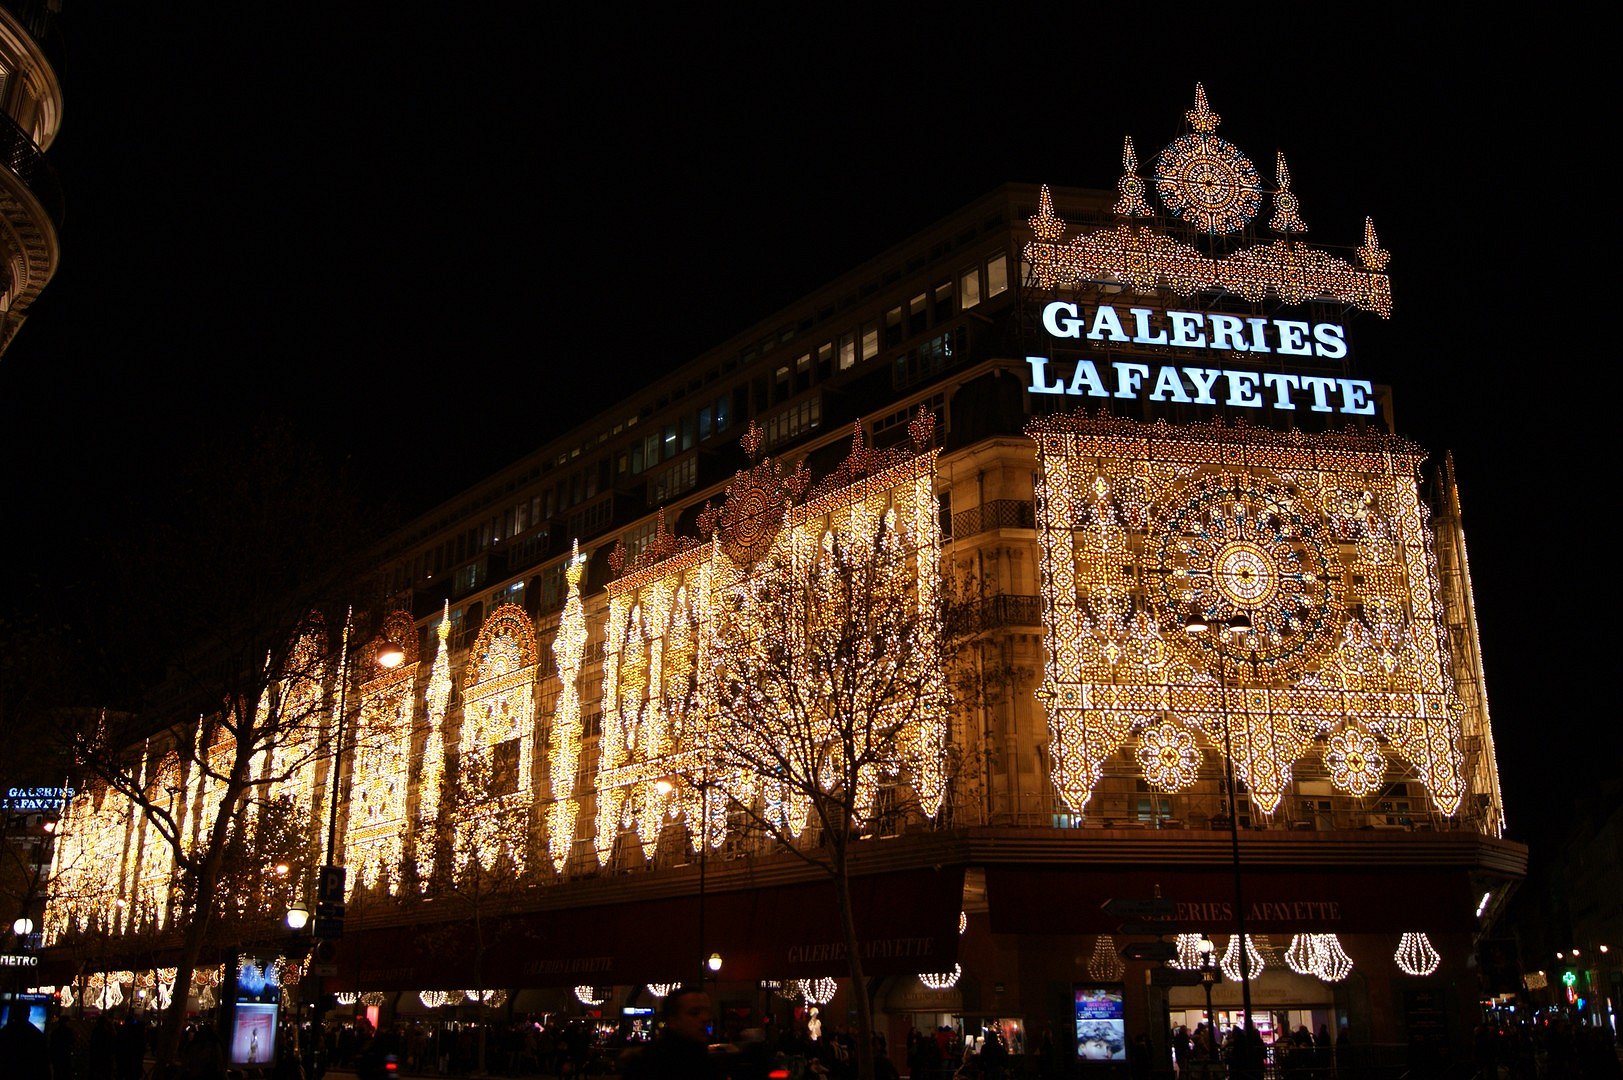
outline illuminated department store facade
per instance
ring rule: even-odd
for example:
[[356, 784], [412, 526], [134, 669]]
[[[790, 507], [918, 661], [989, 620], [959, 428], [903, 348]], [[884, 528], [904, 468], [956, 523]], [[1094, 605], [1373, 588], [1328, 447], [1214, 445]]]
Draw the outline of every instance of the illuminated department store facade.
[[[335, 985], [386, 1013], [419, 1017], [474, 983], [469, 879], [486, 881], [478, 979], [518, 1011], [648, 1004], [648, 984], [684, 981], [712, 949], [725, 958], [716, 989], [724, 1005], [786, 1004], [798, 992], [844, 1018], [845, 970], [830, 886], [802, 863], [740, 835], [723, 799], [780, 797], [743, 777], [689, 784], [714, 748], [712, 605], [767, 556], [800, 553], [812, 567], [824, 534], [891, 530], [907, 544], [905, 594], [926, 603], [945, 591], [977, 615], [970, 636], [926, 636], [943, 655], [940, 690], [890, 772], [872, 777], [877, 838], [857, 850], [853, 891], [881, 1031], [996, 1019], [1068, 1030], [1076, 983], [1122, 983], [1128, 1034], [1201, 1018], [1202, 987], [1149, 985], [1164, 962], [1125, 961], [1111, 897], [1173, 900], [1178, 930], [1207, 932], [1232, 963], [1233, 885], [1225, 767], [1236, 784], [1256, 1012], [1271, 1025], [1339, 1025], [1358, 1043], [1464, 1034], [1479, 999], [1473, 944], [1524, 870], [1525, 849], [1506, 840], [1457, 496], [1450, 467], [1390, 430], [1391, 393], [1356, 378], [1350, 322], [1393, 315], [1387, 256], [1368, 221], [1355, 249], [1311, 248], [1282, 156], [1268, 177], [1216, 132], [1218, 120], [1199, 93], [1185, 133], [1142, 168], [1129, 140], [1116, 194], [1007, 184], [402, 529], [384, 559], [406, 662], [385, 673], [360, 658], [358, 728], [388, 738], [341, 757], [339, 832], [351, 899]], [[162, 934], [171, 873], [139, 822], [88, 790], [68, 811], [58, 852], [65, 872], [88, 874], [46, 920], [58, 943], [88, 932]], [[308, 863], [319, 864], [330, 766], [317, 762], [295, 784], [309, 818]], [[208, 797], [176, 756], [153, 756], [152, 776], [183, 799]], [[457, 762], [480, 760], [497, 776], [473, 803], [454, 797]], [[1233, 634], [1187, 632], [1193, 616], [1246, 624]], [[1238, 1009], [1239, 986], [1228, 978], [1213, 993], [1218, 1011]]]

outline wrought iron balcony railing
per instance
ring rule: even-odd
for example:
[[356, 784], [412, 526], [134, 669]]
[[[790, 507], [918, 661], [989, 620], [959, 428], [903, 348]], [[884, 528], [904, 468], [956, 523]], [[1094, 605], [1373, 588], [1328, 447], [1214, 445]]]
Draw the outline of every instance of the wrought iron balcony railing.
[[13, 173], [36, 198], [54, 225], [60, 228], [63, 218], [63, 197], [58, 177], [43, 153], [26, 132], [7, 115], [0, 113], [0, 162]]

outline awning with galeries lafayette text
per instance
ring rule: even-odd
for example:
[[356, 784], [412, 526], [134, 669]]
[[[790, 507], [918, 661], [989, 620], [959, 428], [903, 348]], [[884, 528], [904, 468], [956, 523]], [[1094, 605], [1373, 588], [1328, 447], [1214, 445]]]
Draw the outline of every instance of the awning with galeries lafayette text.
[[[734, 981], [844, 975], [849, 969], [832, 880], [821, 880], [713, 893], [704, 898], [704, 936], [700, 942], [700, 903], [697, 895], [503, 915], [349, 931], [339, 943], [337, 976], [328, 978], [329, 990], [468, 989], [679, 982], [698, 977], [702, 958], [716, 951], [723, 957], [723, 979]], [[961, 866], [852, 877], [850, 888], [864, 975], [909, 974], [950, 968], [956, 959], [964, 874]]]

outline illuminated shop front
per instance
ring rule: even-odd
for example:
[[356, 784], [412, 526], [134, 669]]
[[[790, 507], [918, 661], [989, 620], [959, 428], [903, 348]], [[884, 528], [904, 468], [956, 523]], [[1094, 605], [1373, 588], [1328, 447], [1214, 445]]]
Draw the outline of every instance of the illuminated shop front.
[[[366, 649], [287, 692], [315, 694], [330, 723], [347, 699], [354, 751], [339, 758], [340, 861], [348, 867], [349, 921], [329, 980], [359, 1007], [462, 1016], [470, 986], [503, 994], [502, 1009], [635, 1016], [714, 953], [723, 965], [705, 976], [726, 1006], [804, 1024], [845, 1015], [849, 993], [829, 882], [750, 828], [752, 812], [813, 853], [822, 835], [803, 795], [741, 765], [782, 751], [770, 727], [739, 728], [741, 654], [778, 634], [784, 656], [821, 626], [828, 585], [871, 563], [882, 602], [912, 613], [905, 651], [877, 636], [864, 667], [910, 690], [878, 711], [895, 717], [894, 745], [852, 773], [866, 839], [853, 850], [853, 901], [880, 1029], [899, 1050], [909, 1028], [1001, 1034], [1034, 1052], [1045, 1034], [1073, 1045], [1084, 987], [1089, 1024], [1117, 1024], [1124, 1039], [1205, 1017], [1194, 942], [1213, 941], [1218, 1018], [1239, 1015], [1236, 843], [1255, 1016], [1268, 1029], [1327, 1026], [1355, 1044], [1465, 1038], [1483, 896], [1502, 898], [1523, 873], [1525, 850], [1501, 838], [1504, 824], [1452, 467], [1390, 429], [1392, 390], [1358, 377], [1355, 318], [1395, 317], [1388, 259], [1369, 220], [1349, 224], [1362, 243], [1344, 253], [1306, 244], [1303, 211], [1281, 155], [1270, 179], [1217, 133], [1218, 119], [1201, 91], [1182, 134], [1144, 170], [1129, 139], [1115, 195], [1009, 185], [761, 324], [748, 346], [707, 353], [399, 532], [380, 561], [399, 601], [384, 637], [406, 644], [403, 663], [380, 673]], [[172, 872], [130, 808], [91, 784], [72, 801], [57, 852], [71, 883], [44, 923], [58, 954], [81, 957], [74, 994], [128, 989], [75, 944], [99, 934], [162, 946]], [[333, 767], [318, 761], [288, 791], [301, 830], [288, 880], [304, 881], [318, 860]], [[181, 803], [217, 798], [194, 765], [220, 746], [151, 746], [151, 781]], [[1121, 899], [1152, 901], [1164, 931], [1103, 912]], [[1124, 959], [1122, 949], [1160, 938], [1176, 955]], [[812, 689], [822, 676], [810, 662], [784, 677]]]

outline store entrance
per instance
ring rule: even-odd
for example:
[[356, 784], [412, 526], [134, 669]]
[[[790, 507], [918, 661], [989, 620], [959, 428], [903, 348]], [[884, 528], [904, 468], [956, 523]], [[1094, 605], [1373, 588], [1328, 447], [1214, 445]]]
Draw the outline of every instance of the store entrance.
[[[1338, 1020], [1332, 988], [1318, 979], [1283, 970], [1267, 970], [1252, 980], [1252, 1001], [1255, 1023], [1265, 1043], [1271, 1045], [1299, 1036], [1303, 1029], [1316, 1039], [1321, 1029], [1335, 1036]], [[1168, 995], [1168, 1026], [1175, 1031], [1180, 1026], [1190, 1033], [1207, 1020], [1205, 990], [1198, 986], [1172, 988]], [[1219, 1039], [1231, 1029], [1245, 1023], [1240, 984], [1226, 980], [1214, 987], [1211, 1000]]]

